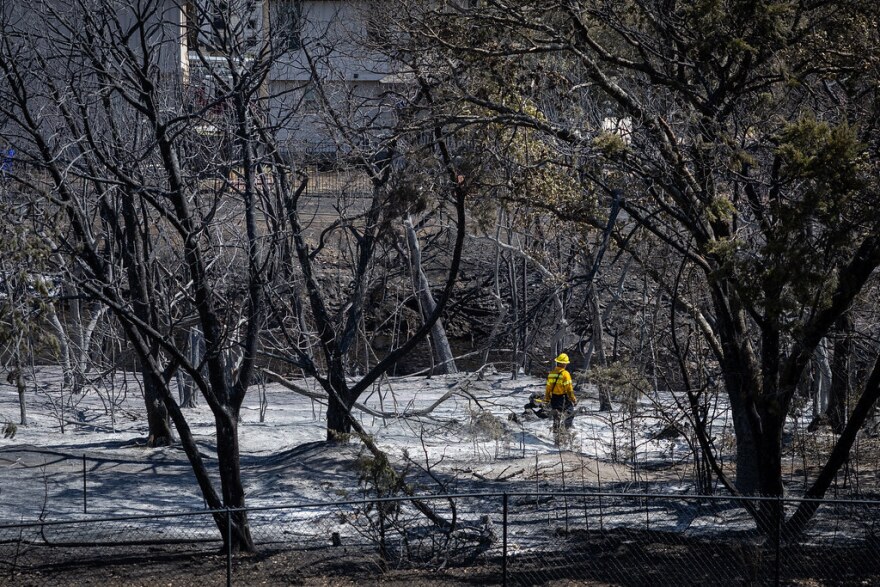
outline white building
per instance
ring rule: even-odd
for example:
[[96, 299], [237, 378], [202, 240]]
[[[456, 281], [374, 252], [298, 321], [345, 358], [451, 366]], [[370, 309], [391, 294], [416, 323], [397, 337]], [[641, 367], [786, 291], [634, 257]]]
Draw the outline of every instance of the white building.
[[[394, 100], [386, 95], [393, 85], [386, 82], [392, 78], [388, 59], [369, 48], [371, 44], [371, 3], [362, 1], [234, 0], [230, 3], [213, 0], [190, 0], [186, 7], [184, 20], [190, 19], [185, 41], [188, 58], [184, 64], [187, 80], [194, 90], [209, 99], [214, 90], [211, 75], [204, 75], [205, 63], [223, 67], [228, 51], [218, 51], [219, 46], [230, 47], [218, 35], [221, 31], [238, 36], [236, 47], [244, 54], [257, 52], [269, 42], [276, 52], [273, 66], [266, 80], [265, 91], [277, 141], [283, 150], [292, 155], [307, 154], [327, 158], [350, 149], [352, 140], [370, 140], [370, 134], [381, 135], [386, 119], [384, 112]], [[346, 126], [356, 131], [346, 137], [331, 128]], [[333, 109], [332, 122], [327, 109]]]
[[[370, 10], [377, 4], [366, 0], [307, 1], [301, 0], [142, 0], [136, 3], [125, 0], [89, 0], [94, 4], [64, 0], [50, 0], [33, 4], [0, 1], [0, 35], [12, 38], [19, 63], [45, 63], [44, 72], [31, 75], [35, 87], [52, 77], [62, 89], [78, 83], [70, 93], [86, 95], [101, 83], [81, 73], [91, 71], [88, 55], [80, 49], [87, 45], [85, 32], [107, 34], [98, 41], [108, 44], [101, 54], [124, 81], [135, 86], [130, 56], [117, 43], [127, 37], [134, 55], [146, 53], [162, 87], [159, 98], [168, 102], [166, 112], [184, 109], [205, 111], [208, 120], [202, 125], [206, 133], [211, 133], [213, 115], [223, 116], [224, 107], [219, 81], [231, 78], [230, 70], [237, 62], [247, 69], [267, 47], [271, 48], [271, 68], [261, 84], [260, 97], [281, 150], [290, 155], [317, 154], [326, 159], [351, 150], [353, 143], [374, 143], [381, 137], [395, 100], [387, 97], [390, 60], [371, 50]], [[348, 127], [352, 132], [338, 133], [339, 126]], [[38, 61], [37, 54], [50, 58]], [[84, 9], [93, 4], [93, 13]]]

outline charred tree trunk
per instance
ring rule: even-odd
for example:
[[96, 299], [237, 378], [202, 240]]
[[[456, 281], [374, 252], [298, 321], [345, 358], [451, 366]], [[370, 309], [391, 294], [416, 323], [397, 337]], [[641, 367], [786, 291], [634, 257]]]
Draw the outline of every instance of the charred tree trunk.
[[21, 340], [17, 341], [13, 359], [13, 369], [9, 374], [7, 379], [10, 383], [14, 383], [18, 394], [20, 418], [19, 424], [23, 426], [28, 426], [26, 402], [26, 388], [23, 372], [24, 367], [21, 358]]
[[149, 431], [147, 444], [152, 447], [165, 446], [170, 446], [174, 440], [167, 408], [161, 390], [162, 382], [150, 368], [142, 368], [142, 374], [144, 394]]
[[332, 442], [343, 441], [351, 432], [351, 426], [348, 413], [349, 409], [341, 399], [333, 396], [328, 398], [327, 417], [327, 441]]
[[238, 412], [236, 409], [233, 414], [215, 412], [215, 423], [217, 434], [217, 454], [223, 497], [223, 502], [226, 507], [236, 511], [231, 512], [230, 518], [233, 525], [232, 533], [224, 532], [224, 543], [231, 537], [232, 543], [225, 545], [235, 552], [242, 551], [250, 552], [254, 550], [254, 545], [245, 508], [245, 497], [241, 475], [238, 430]]
[[[784, 494], [784, 489], [782, 481], [782, 458], [781, 449], [785, 415], [770, 413], [766, 410], [762, 410], [761, 422], [763, 427], [759, 439], [758, 459], [759, 493], [761, 497], [770, 498], [781, 498]], [[784, 512], [781, 501], [769, 499], [761, 502], [758, 512], [757, 524], [762, 533], [774, 540], [778, 537], [784, 518]], [[771, 413], [776, 411], [770, 408]]]
[[495, 232], [495, 255], [493, 271], [493, 288], [491, 293], [494, 300], [496, 309], [493, 326], [487, 340], [482, 360], [483, 364], [488, 364], [490, 355], [501, 332], [509, 311], [509, 307], [504, 301], [501, 294], [501, 274], [502, 254], [501, 247], [496, 244], [500, 242], [501, 227], [504, 217], [504, 211], [503, 207], [499, 207], [497, 214]]
[[831, 384], [827, 408], [825, 413], [832, 428], [838, 434], [842, 433], [846, 425], [847, 415], [847, 403], [850, 392], [851, 381], [850, 372], [850, 359], [853, 350], [852, 337], [854, 326], [852, 318], [848, 313], [842, 315], [838, 320], [835, 326], [836, 333], [833, 350]]
[[811, 366], [811, 381], [810, 390], [813, 408], [812, 421], [808, 429], [813, 429], [820, 424], [828, 409], [832, 376], [832, 372], [827, 345], [827, 339], [823, 338], [817, 347]]
[[352, 431], [352, 427], [350, 410], [356, 399], [349, 390], [345, 379], [343, 363], [337, 358], [329, 369], [328, 378], [322, 382], [328, 394], [327, 423], [327, 442], [345, 442]]
[[[147, 252], [148, 244], [136, 210], [134, 206], [135, 194], [124, 194], [120, 199], [123, 222], [123, 232], [120, 236], [121, 240], [122, 261], [127, 274], [132, 300], [132, 308], [136, 320], [143, 324], [157, 328], [156, 315], [151, 306], [151, 296], [155, 294], [156, 285], [150, 282], [151, 275]], [[172, 443], [172, 435], [167, 409], [158, 388], [162, 385], [155, 371], [150, 368], [148, 361], [142, 361], [142, 379], [148, 426], [148, 446], [166, 446]], [[149, 352], [152, 359], [158, 358], [158, 342], [151, 342]]]
[[735, 486], [738, 492], [744, 495], [756, 495], [759, 491], [759, 478], [757, 458], [758, 451], [752, 431], [752, 423], [747, 413], [745, 393], [743, 389], [735, 388], [729, 393], [736, 445], [735, 476]]
[[719, 320], [718, 333], [721, 349], [715, 351], [720, 363], [730, 403], [736, 441], [736, 471], [735, 488], [742, 495], [755, 495], [761, 491], [761, 478], [758, 458], [761, 426], [756, 404], [761, 384], [756, 359], [744, 332], [745, 318], [734, 296], [723, 285], [713, 289], [713, 300]]
[[[615, 190], [612, 195], [612, 200], [607, 223], [602, 235], [602, 239], [591, 261], [588, 278], [589, 286], [589, 296], [592, 319], [592, 336], [587, 354], [585, 370], [588, 370], [592, 357], [593, 352], [595, 352], [600, 365], [603, 366], [607, 365], [603, 339], [604, 321], [597, 290], [595, 286], [595, 281], [599, 273], [602, 261], [609, 245], [612, 231], [616, 223], [621, 207], [621, 193]], [[599, 388], [600, 406], [600, 411], [611, 411], [612, 407], [611, 403], [610, 390], [603, 386]], [[608, 311], [609, 318], [611, 309], [609, 306]]]
[[[607, 363], [604, 351], [602, 314], [600, 309], [598, 295], [594, 287], [590, 286], [590, 303], [592, 318], [592, 336], [588, 351], [587, 365], [591, 362], [594, 351], [599, 365], [604, 367]], [[612, 407], [610, 389], [607, 385], [599, 386], [600, 411], [611, 411]]]

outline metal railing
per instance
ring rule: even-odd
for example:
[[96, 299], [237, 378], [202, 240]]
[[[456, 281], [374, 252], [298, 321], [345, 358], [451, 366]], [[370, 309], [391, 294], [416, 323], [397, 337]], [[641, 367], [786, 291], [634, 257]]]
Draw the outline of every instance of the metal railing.
[[[795, 537], [772, 531], [772, 524], [757, 524], [764, 512], [780, 508], [789, 517], [804, 500], [648, 494], [554, 492], [469, 494], [358, 500], [246, 509], [255, 553], [233, 552], [217, 525], [229, 528], [237, 510], [203, 511], [0, 525], [0, 584], [31, 585], [81, 584], [182, 585], [323, 584], [384, 581], [430, 584], [538, 585], [565, 580], [590, 585], [661, 585], [880, 584], [880, 501], [822, 500], [810, 525]], [[757, 513], [749, 515], [747, 501]]]

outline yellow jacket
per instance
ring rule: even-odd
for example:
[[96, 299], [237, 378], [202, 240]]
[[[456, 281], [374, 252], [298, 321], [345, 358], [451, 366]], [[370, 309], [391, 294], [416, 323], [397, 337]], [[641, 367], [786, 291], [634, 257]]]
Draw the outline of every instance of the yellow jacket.
[[564, 367], [558, 366], [552, 370], [548, 376], [547, 381], [544, 401], [549, 403], [552, 395], [561, 395], [565, 394], [572, 403], [576, 403], [576, 399], [574, 394], [571, 376]]

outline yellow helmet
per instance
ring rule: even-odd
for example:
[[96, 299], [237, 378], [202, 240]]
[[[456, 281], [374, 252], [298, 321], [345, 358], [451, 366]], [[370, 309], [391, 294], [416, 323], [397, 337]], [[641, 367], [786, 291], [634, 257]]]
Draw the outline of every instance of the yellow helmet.
[[561, 353], [557, 358], [556, 356], [555, 362], [561, 364], [569, 364], [570, 362], [568, 355], [565, 353]]

